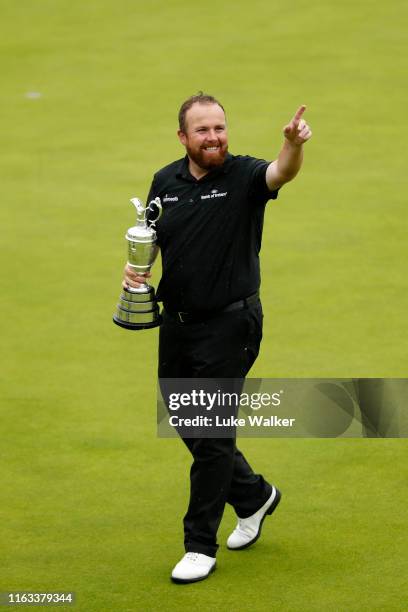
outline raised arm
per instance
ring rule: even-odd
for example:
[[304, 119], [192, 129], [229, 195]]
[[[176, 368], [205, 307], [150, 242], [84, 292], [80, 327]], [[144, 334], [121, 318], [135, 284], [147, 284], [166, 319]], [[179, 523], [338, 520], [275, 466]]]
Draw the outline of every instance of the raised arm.
[[301, 117], [306, 109], [306, 105], [301, 105], [297, 111], [289, 124], [284, 127], [283, 132], [285, 138], [284, 143], [277, 159], [268, 166], [266, 173], [266, 181], [269, 189], [272, 190], [281, 186], [295, 177], [300, 169], [303, 159], [303, 144], [312, 137], [312, 133], [310, 127]]

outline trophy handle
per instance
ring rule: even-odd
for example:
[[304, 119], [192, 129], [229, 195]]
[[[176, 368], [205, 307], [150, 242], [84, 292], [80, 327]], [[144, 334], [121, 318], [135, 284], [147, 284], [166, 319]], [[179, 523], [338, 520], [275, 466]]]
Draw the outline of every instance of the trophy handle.
[[160, 197], [157, 197], [151, 201], [146, 209], [147, 210], [151, 210], [149, 211], [154, 212], [154, 208], [152, 208], [152, 205], [156, 206], [158, 210], [158, 212], [157, 217], [153, 219], [149, 219], [149, 222], [151, 225], [156, 223], [156, 222], [160, 217], [163, 211], [161, 202]]

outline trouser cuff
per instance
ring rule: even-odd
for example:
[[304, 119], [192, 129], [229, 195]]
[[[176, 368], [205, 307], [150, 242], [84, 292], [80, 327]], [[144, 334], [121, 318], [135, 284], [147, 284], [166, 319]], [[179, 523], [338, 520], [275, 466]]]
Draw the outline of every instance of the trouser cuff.
[[208, 546], [198, 543], [196, 544], [192, 542], [185, 545], [185, 552], [194, 552], [206, 555], [210, 557], [215, 558], [218, 547], [218, 545], [212, 546]]

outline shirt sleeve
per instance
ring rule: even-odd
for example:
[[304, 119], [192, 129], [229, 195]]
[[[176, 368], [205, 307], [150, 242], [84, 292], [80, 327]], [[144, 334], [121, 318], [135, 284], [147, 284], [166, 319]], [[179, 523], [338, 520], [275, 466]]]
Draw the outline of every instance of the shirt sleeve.
[[251, 197], [264, 204], [269, 200], [275, 200], [278, 196], [279, 188], [271, 191], [268, 187], [266, 181], [266, 171], [270, 163], [266, 160], [253, 158], [248, 158], [249, 162], [249, 193]]

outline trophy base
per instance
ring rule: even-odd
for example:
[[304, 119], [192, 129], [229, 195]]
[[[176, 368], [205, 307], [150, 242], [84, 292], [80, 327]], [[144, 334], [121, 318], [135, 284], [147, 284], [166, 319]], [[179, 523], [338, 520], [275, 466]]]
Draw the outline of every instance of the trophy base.
[[162, 320], [160, 314], [156, 320], [150, 323], [131, 323], [121, 320], [114, 315], [112, 321], [117, 325], [123, 328], [130, 330], [136, 330], [147, 329], [156, 327], [160, 325]]
[[120, 297], [116, 312], [113, 317], [113, 322], [117, 325], [126, 329], [133, 330], [147, 329], [159, 326], [162, 320], [160, 315], [159, 308], [156, 301], [153, 287], [147, 286], [145, 292], [137, 292], [124, 289]]

